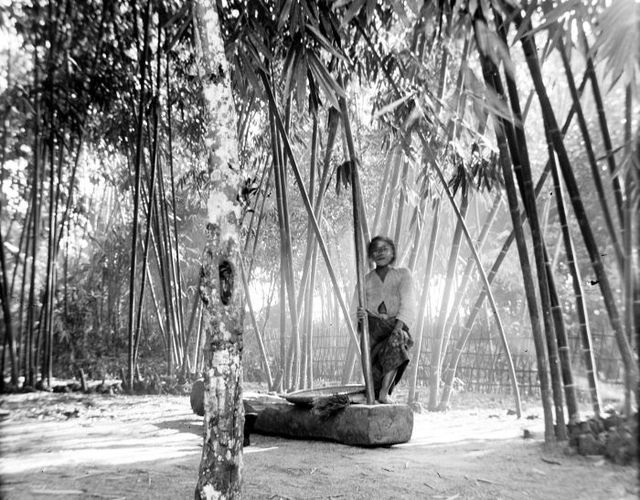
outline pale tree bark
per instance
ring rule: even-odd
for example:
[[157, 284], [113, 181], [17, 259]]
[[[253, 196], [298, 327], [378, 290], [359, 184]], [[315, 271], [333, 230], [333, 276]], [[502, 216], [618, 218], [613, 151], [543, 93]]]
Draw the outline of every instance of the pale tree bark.
[[240, 185], [236, 120], [228, 69], [215, 1], [200, 1], [195, 4], [196, 38], [199, 45], [199, 69], [209, 120], [204, 141], [208, 151], [210, 190], [208, 209], [207, 240], [203, 257], [200, 279], [200, 292], [203, 303], [204, 328], [207, 340], [205, 347], [205, 392], [204, 443], [195, 494], [195, 499], [220, 499], [239, 498], [241, 494], [242, 448], [244, 415], [242, 401], [242, 375], [241, 364], [244, 302], [239, 268], [239, 233], [240, 207], [236, 200]]

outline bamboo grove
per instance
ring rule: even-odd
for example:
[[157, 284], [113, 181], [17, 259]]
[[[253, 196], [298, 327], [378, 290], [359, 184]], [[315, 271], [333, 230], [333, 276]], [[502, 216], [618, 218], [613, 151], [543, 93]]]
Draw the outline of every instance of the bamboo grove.
[[[270, 389], [287, 391], [314, 386], [319, 324], [350, 339], [344, 353], [342, 383], [359, 380], [359, 348], [349, 311], [354, 285], [352, 202], [365, 214], [359, 238], [365, 243], [375, 234], [388, 234], [399, 246], [399, 263], [412, 269], [418, 288], [419, 318], [408, 385], [409, 403], [421, 401], [432, 410], [445, 410], [455, 389], [460, 360], [482, 319], [496, 333], [518, 414], [520, 410], [520, 387], [512, 354], [524, 340], [532, 340], [547, 441], [567, 438], [566, 424], [580, 419], [577, 375], [585, 378], [593, 413], [602, 412], [594, 328], [611, 332], [626, 384], [628, 412], [637, 396], [640, 314], [639, 231], [638, 4], [632, 0], [594, 1], [306, 1], [219, 0], [217, 5], [234, 94], [240, 154], [242, 243], [238, 277], [246, 295], [245, 353]], [[130, 392], [143, 381], [178, 375], [183, 380], [203, 370], [203, 307], [198, 291], [207, 192], [213, 182], [203, 140], [210, 122], [197, 54], [205, 42], [194, 27], [197, 3], [167, 0], [66, 2], [14, 2], [2, 8], [1, 29], [13, 42], [2, 49], [2, 217], [1, 238], [4, 389], [50, 385], [53, 377], [83, 369], [95, 377], [120, 376]], [[268, 329], [277, 331], [275, 343], [266, 342]], [[426, 372], [427, 386], [419, 387], [420, 372]]]

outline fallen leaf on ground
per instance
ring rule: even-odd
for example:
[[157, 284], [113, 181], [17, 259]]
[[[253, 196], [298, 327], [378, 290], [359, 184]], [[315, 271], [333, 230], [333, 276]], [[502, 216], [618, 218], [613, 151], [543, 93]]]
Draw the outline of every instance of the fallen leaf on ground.
[[496, 485], [501, 484], [496, 482], [481, 478], [477, 478], [476, 480], [477, 482], [489, 484]]

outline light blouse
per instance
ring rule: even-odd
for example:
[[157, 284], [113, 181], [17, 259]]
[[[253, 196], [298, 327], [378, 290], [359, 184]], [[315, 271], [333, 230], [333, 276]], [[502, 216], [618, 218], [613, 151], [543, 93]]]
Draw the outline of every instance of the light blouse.
[[[411, 272], [406, 268], [396, 268], [390, 266], [383, 282], [374, 269], [366, 274], [364, 280], [365, 295], [366, 299], [365, 304], [366, 309], [375, 313], [382, 302], [384, 302], [388, 316], [401, 320], [412, 331], [416, 318], [416, 304], [413, 280]], [[352, 317], [357, 325], [356, 311], [357, 307], [357, 290], [353, 297], [351, 308]]]

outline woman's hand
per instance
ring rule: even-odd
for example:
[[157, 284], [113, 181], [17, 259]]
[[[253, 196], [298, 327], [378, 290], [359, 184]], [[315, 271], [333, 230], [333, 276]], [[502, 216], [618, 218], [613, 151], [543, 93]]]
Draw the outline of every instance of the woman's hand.
[[357, 318], [360, 320], [364, 320], [368, 318], [368, 316], [372, 316], [383, 320], [388, 318], [390, 317], [386, 314], [382, 314], [367, 310], [367, 309], [362, 307], [358, 307], [357, 310]]
[[392, 332], [392, 334], [396, 334], [402, 331], [404, 326], [405, 326], [404, 322], [400, 320], [396, 320], [396, 322]]
[[364, 320], [367, 318], [368, 314], [367, 310], [364, 307], [358, 306], [357, 311], [357, 318], [360, 320]]

